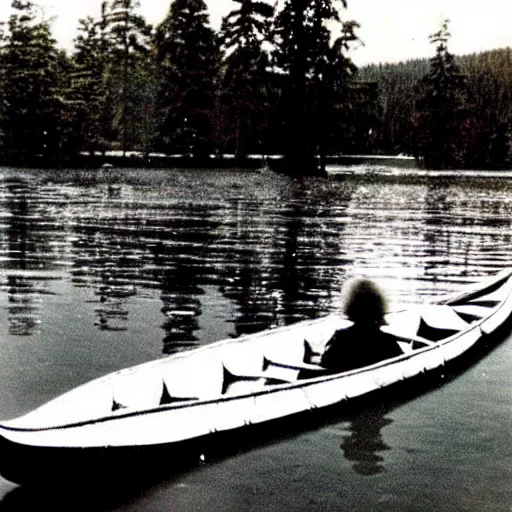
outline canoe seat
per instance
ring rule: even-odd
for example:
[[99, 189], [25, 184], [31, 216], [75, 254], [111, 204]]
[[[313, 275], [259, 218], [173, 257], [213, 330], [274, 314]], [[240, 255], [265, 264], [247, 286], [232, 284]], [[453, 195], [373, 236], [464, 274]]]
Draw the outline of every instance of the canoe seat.
[[409, 340], [413, 342], [413, 348], [418, 348], [444, 339], [466, 328], [469, 324], [453, 308], [447, 305], [431, 305], [419, 307], [416, 311], [404, 311], [388, 314], [386, 318], [388, 324], [383, 326], [381, 330], [404, 340]]
[[294, 340], [291, 344], [287, 339], [285, 343], [279, 343], [278, 339], [271, 347], [267, 347], [263, 355], [263, 369], [265, 369], [269, 366], [268, 361], [278, 363], [285, 366], [293, 366], [300, 367], [304, 364], [310, 363], [314, 358], [320, 354], [313, 349], [311, 344], [307, 339], [301, 338], [303, 339]]
[[293, 344], [288, 343], [285, 350], [277, 344], [265, 353], [263, 360], [263, 370], [272, 377], [285, 379], [291, 381], [320, 375], [325, 373], [325, 369], [314, 362], [321, 356], [312, 347], [310, 343], [306, 338]]
[[265, 386], [293, 382], [283, 377], [274, 376], [266, 372], [260, 372], [256, 374], [240, 373], [234, 373], [224, 366], [223, 377], [222, 394], [240, 394], [262, 390]]
[[219, 396], [222, 392], [223, 380], [223, 364], [221, 359], [218, 354], [214, 354], [210, 352], [206, 352], [187, 357], [171, 363], [162, 373], [160, 380], [160, 392], [159, 401], [162, 405], [190, 399], [204, 400], [213, 399]]
[[245, 392], [255, 391], [264, 387], [266, 377], [263, 371], [263, 355], [258, 349], [242, 345], [230, 345], [226, 350], [222, 357], [222, 377], [221, 394], [242, 394]]
[[479, 305], [475, 305], [471, 303], [466, 304], [453, 306], [453, 310], [464, 320], [469, 323], [478, 320], [482, 319], [490, 313], [490, 308], [483, 306]]
[[402, 311], [394, 313], [390, 313], [386, 315], [386, 324], [380, 328], [381, 330], [399, 338], [406, 339], [416, 336], [420, 325], [420, 320], [421, 318], [419, 310], [414, 311]]
[[[182, 402], [198, 400], [198, 397], [175, 396], [170, 394], [164, 381], [162, 379], [161, 386], [161, 393], [160, 398], [156, 403], [150, 400], [146, 401], [139, 400], [137, 403], [133, 401], [133, 396], [130, 398], [125, 397], [123, 402], [121, 402], [119, 397], [113, 396], [111, 411], [113, 412], [124, 409], [132, 409], [141, 410], [147, 408], [152, 408], [158, 406]], [[151, 396], [146, 398], [155, 398], [155, 395]]]
[[422, 307], [421, 312], [420, 323], [416, 334], [421, 337], [433, 341], [440, 341], [466, 328], [469, 324], [448, 305], [431, 305], [433, 306]]
[[133, 410], [144, 410], [179, 402], [214, 399], [221, 394], [223, 383], [223, 367], [222, 362], [217, 355], [210, 352], [205, 352], [186, 357], [179, 358], [157, 367], [151, 366], [143, 371], [133, 372], [123, 372], [117, 375], [112, 384], [112, 412], [126, 409]]
[[160, 403], [163, 392], [163, 380], [156, 375], [153, 375], [148, 372], [138, 372], [136, 373], [130, 373], [119, 375], [113, 383], [112, 400], [111, 411], [114, 412], [125, 409], [136, 410], [142, 410], [157, 407]]
[[266, 386], [294, 382], [301, 378], [306, 378], [323, 374], [326, 370], [318, 365], [305, 362], [311, 358], [315, 353], [307, 340], [297, 343], [290, 344], [289, 340], [283, 340], [287, 342], [281, 346], [277, 340], [275, 344], [276, 350], [267, 350], [273, 355], [265, 355], [257, 350], [242, 345], [238, 347], [229, 347], [223, 359], [223, 377], [222, 394], [235, 394], [260, 390]]
[[162, 394], [160, 398], [160, 402], [159, 405], [167, 405], [182, 402], [200, 400], [196, 397], [178, 396], [170, 393], [165, 382], [166, 381], [162, 381]]

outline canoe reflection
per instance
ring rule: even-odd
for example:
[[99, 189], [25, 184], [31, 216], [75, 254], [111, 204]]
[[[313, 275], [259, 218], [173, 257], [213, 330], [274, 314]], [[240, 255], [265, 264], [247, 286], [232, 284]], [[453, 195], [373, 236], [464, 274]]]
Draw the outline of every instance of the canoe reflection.
[[369, 476], [381, 473], [385, 470], [383, 452], [391, 448], [384, 442], [381, 429], [394, 421], [384, 415], [389, 411], [379, 409], [372, 409], [364, 411], [350, 421], [349, 426], [350, 434], [345, 436], [340, 446], [346, 459], [353, 462], [353, 470], [362, 475]]

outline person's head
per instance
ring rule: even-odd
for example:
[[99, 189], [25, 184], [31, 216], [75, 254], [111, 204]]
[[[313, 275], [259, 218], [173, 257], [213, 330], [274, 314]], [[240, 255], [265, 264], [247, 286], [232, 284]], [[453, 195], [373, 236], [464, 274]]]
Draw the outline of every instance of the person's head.
[[382, 326], [385, 322], [384, 318], [387, 311], [387, 301], [383, 293], [380, 289], [372, 280], [365, 278], [355, 278], [347, 282], [343, 287], [343, 310], [349, 320], [358, 325], [377, 326]]

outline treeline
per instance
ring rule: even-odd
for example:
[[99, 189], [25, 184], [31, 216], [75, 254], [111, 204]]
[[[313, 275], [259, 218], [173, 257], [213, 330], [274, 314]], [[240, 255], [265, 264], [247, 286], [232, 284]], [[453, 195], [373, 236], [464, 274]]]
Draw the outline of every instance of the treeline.
[[186, 155], [200, 161], [212, 154], [235, 154], [239, 159], [251, 154], [284, 154], [296, 169], [317, 166], [315, 156], [342, 154], [411, 154], [431, 168], [498, 168], [508, 165], [512, 102], [512, 57], [509, 49], [456, 58], [448, 50], [447, 22], [430, 38], [436, 49], [433, 58], [392, 65], [368, 66], [358, 70], [348, 55], [357, 38], [358, 22], [341, 19], [346, 0], [285, 0], [277, 3], [254, 0], [234, 0], [235, 9], [224, 18], [219, 31], [212, 30], [205, 0], [173, 0], [165, 19], [154, 28], [139, 13], [139, 0], [105, 0], [98, 16], [80, 20], [73, 51], [69, 54], [58, 48], [51, 34], [51, 21], [41, 16], [41, 10], [29, 0], [12, 0], [13, 14], [0, 27], [0, 154], [3, 162], [45, 161], [51, 163], [71, 161], [81, 152], [131, 151]]
[[[241, 158], [251, 153], [294, 153], [300, 158], [318, 152], [327, 153], [366, 150], [366, 135], [373, 122], [376, 91], [370, 86], [357, 82], [357, 69], [347, 55], [351, 44], [357, 40], [357, 22], [341, 20], [340, 15], [346, 0], [285, 0], [278, 9], [264, 1], [235, 0], [235, 8], [223, 21], [219, 32], [211, 29], [205, 0], [173, 0], [166, 18], [156, 27], [151, 27], [140, 13], [138, 0], [110, 0], [103, 2], [100, 16], [80, 20], [72, 55], [59, 49], [51, 35], [51, 21], [43, 19], [36, 5], [30, 1], [13, 0], [13, 13], [3, 25], [0, 40], [0, 149], [5, 160], [16, 161], [38, 157], [48, 160], [66, 160], [81, 152], [102, 152], [112, 149], [188, 155], [199, 159], [211, 154], [232, 153]], [[333, 40], [330, 30], [334, 25], [339, 35]]]
[[[511, 159], [510, 148], [512, 120], [512, 49], [508, 48], [455, 57], [451, 70], [445, 71], [443, 60], [429, 59], [413, 60], [397, 64], [370, 65], [360, 68], [360, 79], [375, 83], [379, 93], [380, 118], [373, 137], [373, 148], [376, 153], [387, 154], [405, 154], [423, 157], [417, 141], [421, 136], [436, 137], [424, 126], [418, 126], [418, 116], [421, 109], [421, 98], [425, 90], [425, 79], [434, 66], [441, 64], [441, 74], [446, 77], [454, 73], [460, 77], [457, 87], [457, 98], [453, 98], [444, 106], [446, 110], [439, 120], [441, 125], [437, 130], [447, 142], [451, 139], [445, 132], [447, 125], [446, 115], [457, 110], [456, 134], [452, 135], [450, 148], [435, 148], [439, 157], [444, 152], [450, 155], [447, 162], [426, 162], [426, 167], [440, 167], [493, 169], [509, 167]], [[448, 53], [446, 47], [448, 34], [444, 34], [442, 52]], [[447, 84], [441, 85], [446, 90]]]

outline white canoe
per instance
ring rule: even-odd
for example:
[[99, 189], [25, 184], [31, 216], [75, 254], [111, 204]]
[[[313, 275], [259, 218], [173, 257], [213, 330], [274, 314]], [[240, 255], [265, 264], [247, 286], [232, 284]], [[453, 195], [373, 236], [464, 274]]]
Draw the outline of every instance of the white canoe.
[[475, 285], [468, 292], [435, 303], [388, 314], [386, 330], [395, 335], [403, 351], [402, 355], [365, 367], [337, 374], [327, 374], [320, 366], [310, 363], [312, 353], [320, 353], [335, 330], [350, 325], [349, 321], [335, 315], [219, 342], [112, 373], [75, 388], [21, 417], [0, 423], [0, 474], [13, 481], [22, 481], [44, 471], [44, 461], [59, 451], [73, 454], [98, 451], [107, 452], [122, 448], [142, 448], [174, 444], [335, 404], [379, 389], [439, 367], [463, 354], [482, 338], [492, 333], [508, 320], [512, 311], [512, 270], [508, 270], [491, 279]]

